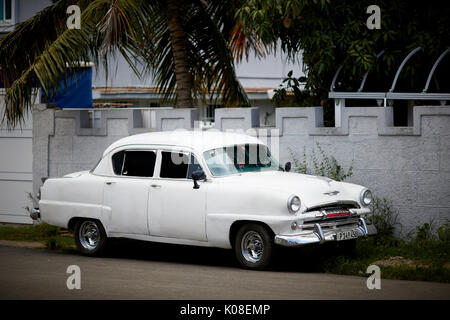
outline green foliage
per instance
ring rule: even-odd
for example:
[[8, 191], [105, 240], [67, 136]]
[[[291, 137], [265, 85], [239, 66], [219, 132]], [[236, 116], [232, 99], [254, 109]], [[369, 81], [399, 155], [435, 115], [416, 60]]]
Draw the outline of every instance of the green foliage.
[[[294, 152], [290, 149], [291, 157], [293, 161], [294, 166], [294, 171], [300, 173], [317, 175], [327, 177], [336, 181], [343, 181], [352, 176], [353, 172], [353, 162], [347, 170], [342, 167], [333, 156], [327, 156], [322, 148], [319, 143], [316, 143], [317, 152], [315, 148], [311, 148], [311, 155], [308, 160], [308, 157], [306, 151], [306, 147], [304, 147], [303, 156], [302, 160], [300, 160], [295, 156]], [[308, 163], [312, 163], [313, 169], [308, 169]]]
[[38, 236], [45, 237], [53, 237], [59, 234], [60, 232], [60, 228], [55, 226], [50, 225], [46, 223], [42, 223], [34, 227], [35, 231], [35, 232]]
[[276, 107], [305, 107], [316, 106], [320, 104], [323, 108], [324, 124], [325, 127], [330, 127], [334, 126], [334, 111], [333, 104], [324, 99], [319, 101], [315, 95], [309, 90], [305, 89], [306, 77], [301, 76], [297, 78], [293, 77], [293, 70], [291, 70], [279, 86], [279, 88], [275, 89], [272, 101]]
[[380, 261], [388, 262], [394, 257], [398, 258], [401, 262], [398, 264], [384, 264], [380, 265], [382, 278], [389, 279], [431, 281], [450, 283], [450, 242], [436, 239], [429, 239], [421, 242], [413, 241], [407, 241], [383, 234], [366, 238], [358, 238], [355, 252], [350, 255], [336, 250], [316, 253], [321, 261], [316, 268], [316, 271], [323, 271], [333, 273], [367, 277], [366, 270], [369, 265], [376, 264]]
[[371, 210], [373, 214], [369, 218], [369, 223], [373, 223], [377, 229], [378, 235], [392, 235], [396, 227], [400, 225], [398, 221], [398, 213], [392, 206], [389, 201], [385, 198], [381, 199], [375, 197], [370, 205]]
[[[13, 31], [0, 38], [0, 79], [5, 88], [5, 105], [3, 117], [11, 128], [20, 123], [31, 105], [37, 83], [42, 84], [44, 96], [50, 97], [62, 90], [61, 79], [67, 82], [70, 76], [76, 78], [75, 71], [82, 63], [93, 60], [97, 67], [103, 66], [107, 74], [109, 61], [117, 54], [121, 54], [139, 78], [151, 73], [161, 93], [166, 99], [175, 98], [174, 92], [190, 90], [194, 97], [201, 96], [204, 100], [208, 95], [213, 101], [220, 95], [226, 105], [249, 105], [248, 98], [235, 74], [233, 57], [227, 42], [234, 24], [235, 3], [231, 1], [214, 1], [208, 2], [176, 1], [176, 12], [168, 11], [168, 1], [124, 0], [59, 0], [30, 18], [16, 25]], [[81, 29], [68, 29], [66, 25], [67, 15], [66, 10], [69, 5], [78, 5], [81, 9]], [[169, 23], [169, 15], [174, 16], [181, 26], [184, 41], [173, 43]], [[175, 55], [174, 51], [185, 52], [185, 59]], [[178, 47], [184, 42], [183, 51]]]
[[321, 272], [368, 277], [366, 271], [368, 266], [374, 264], [380, 266], [382, 279], [396, 279], [430, 281], [450, 283], [450, 242], [439, 241], [435, 239], [426, 241], [420, 244], [414, 241], [408, 241], [389, 235], [380, 235], [356, 239], [356, 248], [352, 251], [345, 250], [344, 242], [329, 242], [322, 245], [305, 246], [297, 249], [294, 256], [291, 251], [286, 258], [291, 266], [293, 261], [298, 267], [294, 270], [300, 270], [304, 272]]
[[[380, 91], [378, 87], [384, 78], [390, 86], [394, 73], [408, 52], [417, 46], [421, 46], [427, 58], [418, 64], [411, 63], [402, 73], [402, 80], [409, 82], [423, 82], [427, 75], [422, 73], [429, 72], [428, 64], [440, 54], [448, 45], [448, 30], [450, 30], [450, 6], [439, 2], [432, 4], [428, 2], [416, 3], [405, 0], [380, 0], [375, 3], [369, 0], [360, 1], [346, 0], [282, 0], [278, 1], [264, 0], [246, 0], [235, 16], [243, 25], [242, 31], [247, 34], [257, 34], [265, 45], [274, 50], [279, 46], [294, 61], [302, 51], [302, 60], [305, 64], [306, 87], [316, 99], [315, 105], [328, 105], [322, 101], [328, 99], [328, 93], [334, 75], [340, 64], [344, 65], [337, 88], [344, 91], [356, 91], [359, 87], [362, 75], [371, 68], [375, 68], [371, 74], [372, 78], [378, 74], [372, 83], [366, 83], [365, 91]], [[379, 5], [381, 12], [381, 30], [369, 30], [365, 24], [369, 16], [366, 12], [367, 7], [373, 4]], [[386, 51], [377, 61], [376, 56], [382, 49]], [[427, 70], [420, 70], [425, 65]]]
[[47, 249], [54, 250], [59, 250], [64, 249], [68, 250], [73, 249], [73, 239], [71, 238], [60, 237], [54, 236], [56, 237], [51, 237], [44, 240], [44, 244]]
[[41, 223], [40, 225], [34, 226], [14, 227], [10, 227], [7, 225], [0, 227], [0, 239], [8, 240], [12, 240], [17, 239], [15, 240], [33, 241], [39, 239], [50, 237], [54, 237], [60, 233], [60, 228], [58, 227], [52, 226], [45, 223]]
[[44, 223], [42, 223], [36, 226], [20, 226], [0, 225], [0, 240], [29, 241], [34, 241], [41, 242], [48, 248], [54, 250], [62, 249], [72, 250], [75, 244], [72, 236], [62, 236], [60, 228]]
[[414, 242], [417, 242], [418, 244], [422, 244], [425, 242], [431, 241], [450, 242], [450, 229], [449, 222], [444, 223], [436, 228], [434, 226], [434, 222], [430, 221], [429, 223], [425, 223], [415, 228], [415, 233], [412, 237]]
[[431, 223], [424, 223], [424, 224], [420, 226], [416, 226], [416, 234], [415, 241], [418, 242], [423, 242], [431, 240], [435, 239], [434, 238], [432, 230], [432, 226]]
[[450, 242], [450, 227], [449, 222], [446, 222], [446, 223], [442, 225], [437, 228], [438, 239], [441, 241], [446, 242]]
[[46, 239], [44, 243], [46, 247], [47, 248], [51, 250], [55, 250], [56, 248], [57, 247], [55, 238], [51, 237], [53, 238]]
[[293, 77], [293, 70], [290, 70], [287, 76], [282, 82], [278, 88], [274, 90], [274, 95], [272, 100], [277, 107], [294, 106], [294, 107], [309, 106], [313, 105], [313, 101], [309, 91], [305, 90], [302, 90], [302, 84], [304, 85], [306, 78], [304, 77], [299, 77], [297, 78]]

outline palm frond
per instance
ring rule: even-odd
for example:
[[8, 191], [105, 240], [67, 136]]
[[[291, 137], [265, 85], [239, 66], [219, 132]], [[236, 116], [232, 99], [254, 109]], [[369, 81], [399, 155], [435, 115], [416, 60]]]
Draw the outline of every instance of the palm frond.
[[[3, 122], [6, 118], [8, 128], [14, 126], [22, 120], [26, 110], [30, 108], [32, 98], [38, 84], [37, 80], [41, 83], [44, 91], [49, 95], [52, 89], [57, 89], [61, 87], [61, 74], [65, 75], [64, 80], [67, 81], [67, 74], [66, 67], [73, 68], [81, 61], [88, 61], [88, 52], [86, 44], [86, 36], [87, 28], [80, 30], [70, 30], [65, 28], [66, 8], [70, 1], [60, 1], [56, 4], [45, 9], [33, 17], [18, 25], [16, 29], [3, 38], [0, 43], [0, 69], [3, 83], [6, 89]], [[48, 28], [49, 32], [42, 35], [43, 28]]]
[[242, 62], [245, 53], [247, 61], [251, 51], [253, 51], [256, 57], [261, 58], [266, 56], [265, 48], [260, 39], [253, 33], [244, 33], [242, 27], [242, 23], [238, 22], [232, 32], [229, 39], [230, 46], [233, 56], [237, 63]]
[[[30, 108], [35, 89], [40, 83], [45, 94], [49, 96], [61, 90], [68, 77], [76, 77], [75, 69], [83, 62], [93, 60], [96, 66], [103, 65], [107, 71], [110, 58], [118, 53], [122, 55], [137, 75], [141, 76], [140, 65], [153, 74], [160, 91], [166, 99], [176, 98], [175, 92], [180, 84], [175, 76], [175, 68], [171, 36], [168, 27], [167, 1], [125, 0], [59, 0], [33, 17], [19, 24], [13, 32], [0, 39], [0, 79], [6, 89], [4, 117], [9, 127], [16, 125]], [[186, 39], [186, 63], [189, 69], [188, 76], [192, 77], [192, 92], [195, 97], [216, 99], [221, 95], [225, 105], [249, 105], [248, 99], [235, 74], [233, 57], [227, 41], [233, 29], [234, 17], [230, 12], [225, 13], [226, 5], [231, 3], [235, 6], [238, 1], [229, 0], [195, 1], [179, 0], [180, 19]], [[81, 20], [81, 30], [66, 28], [66, 8], [73, 4], [79, 5], [82, 11]]]
[[[221, 31], [214, 21], [207, 7], [194, 3], [183, 3], [183, 13], [182, 21], [186, 37], [187, 60], [194, 85], [192, 89], [194, 98], [200, 96], [204, 102], [208, 97], [215, 102], [220, 95], [225, 104], [231, 106], [241, 105], [245, 106], [249, 105], [248, 97], [238, 80], [235, 73], [233, 58], [227, 42]], [[153, 18], [150, 38], [154, 39], [154, 45], [153, 54], [147, 60], [156, 62], [152, 65], [152, 74], [160, 90], [166, 100], [174, 97], [173, 93], [176, 89], [175, 68], [169, 31], [167, 29], [167, 17], [160, 15]]]
[[[66, 29], [66, 7], [75, 1], [60, 0], [52, 6], [45, 9], [33, 17], [18, 25], [16, 29], [0, 41], [0, 68], [3, 83], [6, 89], [4, 116], [8, 127], [13, 127], [21, 121], [25, 113], [31, 106], [33, 95], [39, 82], [47, 98], [60, 91], [67, 82], [69, 76], [76, 77], [75, 68], [79, 67], [81, 62], [85, 62], [94, 59], [98, 65], [100, 61], [106, 65], [109, 58], [107, 53], [117, 49], [129, 60], [138, 55], [139, 50], [136, 46], [136, 42], [129, 39], [133, 37], [129, 24], [129, 20], [140, 20], [140, 15], [133, 1], [101, 0], [75, 2], [82, 7], [81, 22], [81, 29]], [[42, 34], [42, 30], [53, 30], [48, 34]]]

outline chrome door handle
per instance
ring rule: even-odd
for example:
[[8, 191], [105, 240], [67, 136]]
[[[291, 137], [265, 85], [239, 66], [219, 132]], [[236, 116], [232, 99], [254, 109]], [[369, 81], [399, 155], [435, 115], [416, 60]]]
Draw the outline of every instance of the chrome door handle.
[[110, 185], [116, 183], [114, 182], [109, 181], [105, 183], [108, 185]]
[[153, 188], [157, 188], [157, 189], [161, 188], [161, 185], [153, 184], [150, 186]]

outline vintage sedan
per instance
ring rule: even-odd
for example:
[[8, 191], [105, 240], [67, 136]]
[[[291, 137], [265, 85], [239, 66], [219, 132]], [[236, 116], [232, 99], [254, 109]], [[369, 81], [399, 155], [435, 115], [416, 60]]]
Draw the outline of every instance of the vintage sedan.
[[58, 178], [48, 178], [41, 188], [39, 207], [31, 216], [49, 224], [73, 230], [77, 245], [82, 254], [97, 255], [105, 248], [109, 238], [128, 238], [165, 243], [216, 247], [234, 249], [238, 261], [244, 268], [261, 269], [269, 265], [275, 245], [292, 247], [331, 241], [350, 241], [377, 231], [365, 221], [371, 213], [369, 206], [372, 200], [372, 194], [367, 188], [353, 184], [334, 181], [328, 178], [288, 172], [290, 167], [289, 162], [283, 169], [271, 154], [268, 147], [258, 139], [244, 134], [216, 132], [176, 131], [141, 134], [127, 137], [114, 143], [105, 150], [100, 161], [92, 170], [74, 173]]

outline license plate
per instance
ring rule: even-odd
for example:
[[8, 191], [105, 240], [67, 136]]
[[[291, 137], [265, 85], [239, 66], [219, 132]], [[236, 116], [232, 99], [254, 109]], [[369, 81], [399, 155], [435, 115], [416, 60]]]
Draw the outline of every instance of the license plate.
[[351, 239], [357, 238], [358, 236], [358, 232], [355, 230], [347, 230], [349, 231], [345, 231], [337, 232], [336, 236], [336, 240], [339, 241]]

